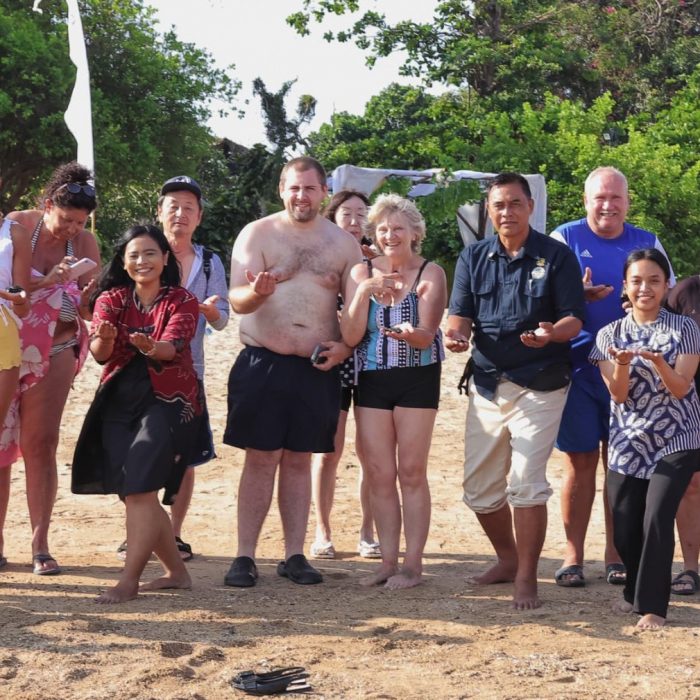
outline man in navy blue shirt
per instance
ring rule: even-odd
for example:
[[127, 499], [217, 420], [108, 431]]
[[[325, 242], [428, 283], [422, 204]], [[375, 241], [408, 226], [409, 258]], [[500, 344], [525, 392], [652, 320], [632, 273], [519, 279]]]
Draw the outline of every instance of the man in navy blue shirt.
[[577, 260], [569, 248], [530, 228], [528, 221], [534, 205], [527, 180], [517, 173], [501, 173], [489, 185], [487, 199], [489, 216], [498, 235], [466, 247], [458, 259], [445, 337], [446, 347], [455, 353], [468, 350], [471, 340], [472, 352], [468, 367], [468, 405], [465, 434], [464, 501], [474, 512], [496, 551], [497, 563], [474, 580], [478, 585], [514, 581], [513, 607], [520, 610], [541, 606], [537, 591], [537, 566], [546, 531], [547, 517], [546, 503], [552, 491], [546, 477], [546, 465], [554, 443], [570, 380], [569, 341], [580, 331], [584, 315], [583, 289]]

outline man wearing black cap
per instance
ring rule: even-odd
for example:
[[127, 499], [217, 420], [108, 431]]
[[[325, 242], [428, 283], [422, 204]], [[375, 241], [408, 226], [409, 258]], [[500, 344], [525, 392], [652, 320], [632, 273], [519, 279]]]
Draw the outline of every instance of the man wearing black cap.
[[[177, 176], [166, 181], [162, 187], [157, 207], [157, 217], [180, 266], [181, 284], [197, 297], [200, 303], [200, 315], [196, 333], [191, 343], [193, 362], [200, 381], [204, 378], [204, 356], [203, 341], [207, 324], [219, 331], [227, 325], [229, 316], [228, 289], [223, 264], [218, 256], [200, 245], [192, 242], [193, 235], [202, 218], [202, 193], [199, 184], [189, 176]], [[192, 547], [181, 539], [181, 529], [189, 507], [194, 487], [194, 471], [192, 467], [202, 464], [215, 457], [212, 435], [206, 405], [200, 438], [193, 453], [193, 460], [183, 479], [175, 502], [171, 508], [171, 519], [174, 533], [181, 556], [186, 562], [193, 557]], [[121, 559], [125, 556], [126, 542], [118, 550]]]

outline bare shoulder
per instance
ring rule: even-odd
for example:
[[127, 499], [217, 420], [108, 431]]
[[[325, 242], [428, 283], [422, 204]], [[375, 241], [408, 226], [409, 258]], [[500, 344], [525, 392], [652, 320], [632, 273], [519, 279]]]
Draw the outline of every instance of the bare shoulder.
[[431, 261], [427, 263], [422, 275], [422, 279], [430, 280], [437, 282], [442, 281], [446, 282], [446, 274], [443, 268], [437, 263]]
[[27, 230], [31, 232], [37, 224], [40, 219], [42, 218], [43, 214], [40, 210], [25, 210], [21, 211], [14, 211], [7, 214], [6, 219], [17, 222]]
[[262, 246], [265, 239], [279, 229], [279, 218], [278, 214], [272, 214], [249, 223], [242, 229], [236, 238], [234, 247], [248, 249]]

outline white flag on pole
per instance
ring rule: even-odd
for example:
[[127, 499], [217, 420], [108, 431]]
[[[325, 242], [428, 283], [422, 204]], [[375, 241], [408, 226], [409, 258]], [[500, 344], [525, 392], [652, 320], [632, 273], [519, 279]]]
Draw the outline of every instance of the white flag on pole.
[[94, 172], [94, 158], [89, 71], [82, 23], [77, 0], [67, 0], [68, 8], [68, 26], [70, 58], [77, 68], [76, 79], [70, 102], [64, 116], [67, 125], [77, 142], [77, 161]]
[[[70, 102], [64, 116], [67, 126], [77, 141], [77, 161], [94, 172], [94, 155], [91, 110], [91, 99], [89, 79], [89, 71], [83, 29], [77, 0], [67, 0], [68, 10], [69, 53], [71, 60], [77, 68], [76, 79]], [[40, 7], [41, 0], [34, 0], [32, 9], [39, 13], [44, 12]]]

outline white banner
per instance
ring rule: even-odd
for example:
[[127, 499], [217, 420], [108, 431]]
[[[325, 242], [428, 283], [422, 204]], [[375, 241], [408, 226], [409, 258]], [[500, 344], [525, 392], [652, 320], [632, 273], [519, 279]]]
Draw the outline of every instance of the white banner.
[[83, 29], [77, 0], [67, 0], [68, 8], [68, 25], [70, 58], [77, 68], [76, 80], [69, 105], [65, 113], [65, 122], [77, 141], [77, 159], [79, 163], [94, 172], [94, 158], [89, 71]]
[[[66, 0], [68, 7], [68, 20], [69, 52], [71, 60], [77, 69], [76, 79], [70, 101], [64, 116], [67, 126], [77, 141], [77, 161], [94, 172], [94, 158], [89, 71], [83, 29], [77, 0]], [[41, 13], [40, 0], [35, 0], [33, 4], [33, 10]]]

